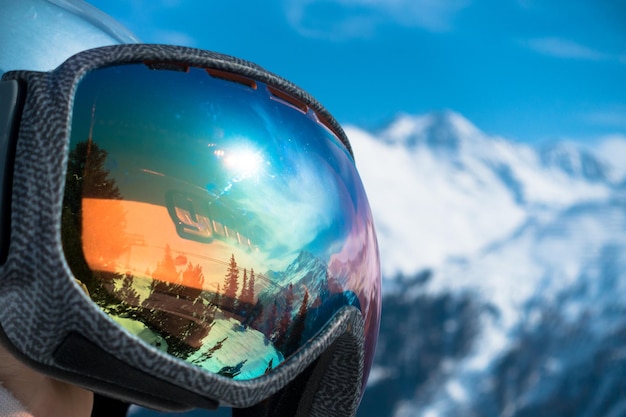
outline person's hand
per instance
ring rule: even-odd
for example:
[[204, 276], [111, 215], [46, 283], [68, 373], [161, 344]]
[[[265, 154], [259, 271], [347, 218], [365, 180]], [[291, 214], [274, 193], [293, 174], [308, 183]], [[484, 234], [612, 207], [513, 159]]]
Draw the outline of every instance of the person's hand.
[[50, 378], [31, 369], [14, 358], [4, 347], [0, 346], [0, 383], [7, 390], [35, 417], [90, 417], [93, 404], [93, 394], [87, 390]]

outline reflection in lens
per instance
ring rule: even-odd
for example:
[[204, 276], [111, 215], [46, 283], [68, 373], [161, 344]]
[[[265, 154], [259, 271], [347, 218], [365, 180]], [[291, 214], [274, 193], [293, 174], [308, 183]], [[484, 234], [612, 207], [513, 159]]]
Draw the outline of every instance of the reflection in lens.
[[[259, 83], [242, 84], [211, 76], [207, 71], [195, 67], [186, 72], [149, 69], [141, 63], [96, 70], [86, 75], [76, 91], [63, 211], [62, 234], [65, 255], [77, 280], [86, 287], [91, 299], [114, 320], [143, 341], [167, 353], [212, 372], [236, 379], [253, 379], [278, 366], [318, 332], [338, 310], [347, 305], [357, 306], [364, 314], [370, 342], [378, 328], [380, 267], [369, 208], [352, 160], [339, 140], [306, 109], [299, 108]], [[373, 353], [372, 345], [365, 347], [369, 361]]]

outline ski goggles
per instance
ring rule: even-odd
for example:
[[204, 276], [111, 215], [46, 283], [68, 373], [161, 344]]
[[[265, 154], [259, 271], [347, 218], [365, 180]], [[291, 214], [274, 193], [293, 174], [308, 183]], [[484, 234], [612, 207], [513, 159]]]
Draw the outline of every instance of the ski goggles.
[[47, 374], [120, 399], [165, 410], [225, 406], [245, 408], [261, 404], [282, 404], [282, 415], [297, 414], [284, 407], [351, 416], [356, 410], [372, 362], [380, 316], [380, 268], [375, 232], [368, 202], [345, 133], [329, 113], [315, 100], [293, 84], [250, 63], [227, 56], [189, 48], [158, 45], [119, 45], [80, 52], [52, 72], [14, 71], [4, 74], [0, 87], [0, 181], [2, 187], [0, 217], [0, 323], [3, 343], [22, 359]]

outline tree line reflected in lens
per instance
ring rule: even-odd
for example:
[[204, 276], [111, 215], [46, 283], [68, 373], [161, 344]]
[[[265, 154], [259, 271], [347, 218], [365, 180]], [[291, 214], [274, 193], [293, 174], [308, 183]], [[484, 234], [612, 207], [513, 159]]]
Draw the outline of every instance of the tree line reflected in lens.
[[380, 267], [371, 212], [352, 159], [343, 143], [308, 110], [291, 104], [288, 95], [260, 82], [242, 84], [199, 67], [177, 72], [138, 63], [101, 68], [87, 73], [77, 85], [73, 109], [61, 232], [66, 258], [74, 275], [106, 314], [141, 340], [169, 354], [212, 372], [239, 379], [253, 379], [278, 366], [322, 329], [339, 309], [351, 305], [360, 309], [366, 322], [365, 368], [373, 356], [380, 311]]
[[249, 379], [262, 375], [281, 363], [322, 328], [336, 311], [346, 305], [360, 305], [354, 292], [345, 291], [339, 280], [333, 277], [326, 262], [304, 251], [283, 271], [267, 271], [260, 273], [245, 265], [246, 254], [259, 250], [231, 224], [226, 225], [205, 216], [203, 238], [188, 238], [194, 223], [188, 220], [202, 217], [177, 203], [172, 217], [172, 208], [124, 199], [114, 178], [106, 168], [107, 152], [91, 139], [75, 144], [69, 154], [63, 214], [62, 234], [64, 250], [72, 271], [94, 302], [115, 321], [144, 341], [167, 353], [213, 372], [230, 378]]

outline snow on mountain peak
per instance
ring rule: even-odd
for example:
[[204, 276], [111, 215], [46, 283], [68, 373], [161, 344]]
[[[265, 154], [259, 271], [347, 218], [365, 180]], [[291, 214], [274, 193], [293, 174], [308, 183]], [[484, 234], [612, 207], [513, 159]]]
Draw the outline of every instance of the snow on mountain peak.
[[[615, 135], [586, 146], [568, 141], [538, 148], [485, 134], [461, 116], [451, 112], [399, 117], [385, 129], [372, 133], [352, 126], [346, 129], [355, 150], [357, 163], [370, 199], [379, 238], [383, 270], [386, 310], [383, 316], [377, 358], [370, 386], [375, 400], [364, 399], [369, 415], [419, 416], [568, 414], [575, 415], [623, 414], [624, 408], [620, 390], [626, 364], [623, 346], [625, 324], [623, 295], [626, 290], [626, 136]], [[587, 396], [569, 395], [581, 386], [594, 387]]]
[[609, 180], [616, 184], [620, 182], [626, 181], [626, 136], [617, 134], [614, 134], [603, 138], [590, 150], [595, 156], [609, 165], [608, 174]]
[[[355, 151], [357, 164], [368, 193], [377, 228], [382, 257], [383, 275], [389, 279], [399, 274], [411, 275], [424, 268], [441, 266], [448, 258], [474, 256], [489, 245], [510, 235], [538, 212], [558, 210], [580, 201], [592, 201], [605, 198], [610, 194], [610, 184], [599, 180], [602, 176], [577, 175], [562, 164], [556, 170], [552, 163], [561, 162], [558, 153], [547, 163], [536, 149], [529, 146], [486, 135], [464, 117], [451, 111], [445, 111], [416, 116], [402, 115], [378, 133], [372, 133], [353, 126], [345, 126]], [[564, 158], [564, 162], [580, 160]]]
[[542, 149], [541, 156], [542, 162], [548, 167], [559, 169], [571, 176], [584, 178], [590, 181], [604, 181], [608, 180], [610, 168], [608, 164], [604, 163], [595, 155], [591, 152], [580, 148], [572, 143], [560, 143]]
[[422, 115], [413, 116], [415, 115], [401, 114], [391, 123], [379, 133], [379, 137], [383, 140], [391, 144], [403, 144], [407, 147], [411, 148], [419, 145], [426, 145], [434, 149], [445, 149], [454, 150], [458, 149], [460, 139], [481, 133], [471, 122], [461, 115], [451, 110], [445, 110]]

